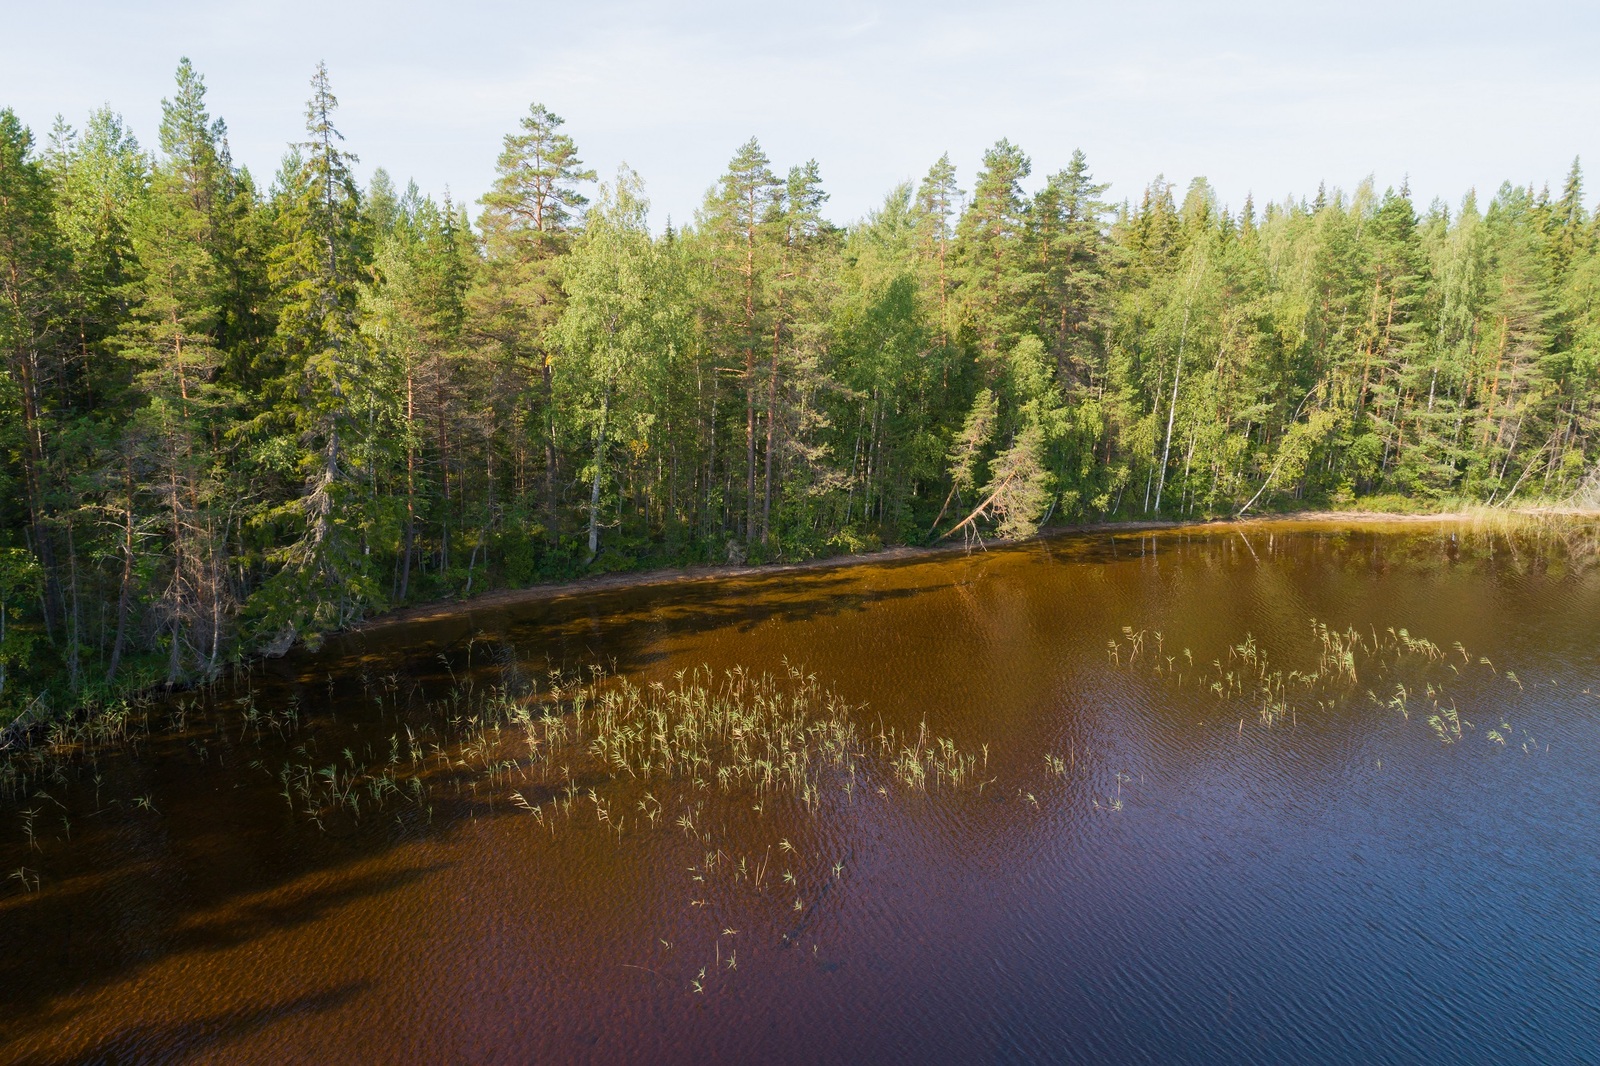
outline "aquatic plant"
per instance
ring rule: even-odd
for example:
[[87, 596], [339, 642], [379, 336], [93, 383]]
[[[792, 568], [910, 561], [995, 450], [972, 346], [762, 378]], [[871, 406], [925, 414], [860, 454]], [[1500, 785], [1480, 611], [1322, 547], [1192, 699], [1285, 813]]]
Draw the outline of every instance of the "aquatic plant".
[[[961, 752], [951, 738], [930, 736], [925, 718], [920, 724], [915, 742], [901, 741], [892, 729], [880, 732], [878, 740], [882, 751], [891, 757], [894, 777], [908, 788], [923, 790], [931, 784], [956, 788], [975, 783], [981, 792], [984, 782], [974, 781], [979, 759], [976, 755]], [[983, 764], [987, 769], [987, 747], [984, 747]]]
[[[1327, 709], [1363, 692], [1369, 703], [1390, 710], [1409, 722], [1412, 702], [1420, 686], [1432, 702], [1433, 713], [1424, 720], [1441, 740], [1454, 744], [1472, 724], [1462, 719], [1453, 699], [1445, 708], [1445, 669], [1453, 679], [1475, 664], [1523, 690], [1524, 685], [1513, 670], [1499, 671], [1487, 656], [1473, 657], [1459, 641], [1451, 645], [1462, 663], [1459, 668], [1438, 644], [1400, 627], [1358, 629], [1352, 626], [1340, 629], [1314, 618], [1308, 620], [1316, 664], [1287, 670], [1274, 668], [1267, 652], [1250, 632], [1211, 662], [1209, 672], [1186, 673], [1179, 666], [1180, 656], [1157, 656], [1149, 671], [1178, 686], [1192, 683], [1219, 700], [1253, 699], [1257, 718], [1264, 727], [1297, 722], [1300, 709]], [[1151, 638], [1159, 643], [1160, 633], [1123, 626], [1123, 639], [1107, 641], [1108, 659], [1125, 669], [1134, 669]], [[1192, 650], [1184, 648], [1180, 659], [1192, 669], [1194, 662]], [[1503, 734], [1492, 731], [1487, 735], [1491, 743], [1504, 743]], [[1377, 688], [1392, 684], [1388, 697], [1379, 698]], [[1405, 680], [1393, 679], [1398, 672], [1416, 680], [1410, 688]], [[1046, 756], [1047, 768], [1059, 773], [1058, 762]], [[1244, 718], [1238, 724], [1242, 735]]]

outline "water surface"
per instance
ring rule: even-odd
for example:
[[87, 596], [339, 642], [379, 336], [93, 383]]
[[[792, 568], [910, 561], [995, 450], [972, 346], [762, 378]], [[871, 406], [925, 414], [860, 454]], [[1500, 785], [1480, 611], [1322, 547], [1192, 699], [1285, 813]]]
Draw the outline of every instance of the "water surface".
[[[0, 889], [0, 1059], [17, 1061], [996, 1062], [1594, 1062], [1600, 1041], [1600, 695], [1600, 570], [1585, 547], [1594, 530], [1512, 535], [1441, 522], [1392, 526], [1285, 524], [1061, 537], [1004, 550], [587, 594], [372, 628], [222, 685], [173, 725], [164, 706], [133, 750], [71, 758], [0, 813]], [[583, 796], [566, 806], [519, 773], [435, 775], [426, 802], [385, 801], [356, 817], [311, 818], [281, 794], [282, 764], [381, 763], [397, 732], [424, 728], [449, 691], [538, 693], [554, 671], [598, 664], [648, 683], [700, 665], [777, 672], [801, 664], [852, 704], [861, 736], [929, 730], [984, 760], [976, 783], [913, 790], [870, 764], [811, 803], [667, 781], [649, 786], [665, 813], [652, 826], [639, 811], [642, 783], [576, 767]], [[1292, 698], [1270, 722], [1256, 693], [1216, 693], [1199, 680], [1249, 636], [1276, 670], [1311, 669], [1319, 659], [1313, 619], [1393, 645], [1401, 628], [1442, 651], [1362, 661], [1357, 684]], [[275, 731], [241, 726], [246, 698], [260, 712], [296, 709], [296, 725]], [[1459, 731], [1428, 724], [1436, 703], [1459, 712]], [[762, 889], [735, 871], [764, 863]]]

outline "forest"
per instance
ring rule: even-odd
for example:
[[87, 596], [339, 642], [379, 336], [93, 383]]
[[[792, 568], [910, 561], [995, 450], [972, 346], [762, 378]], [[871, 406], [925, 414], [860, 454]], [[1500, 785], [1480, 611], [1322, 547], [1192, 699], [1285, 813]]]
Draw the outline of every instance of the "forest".
[[1047, 525], [1375, 504], [1424, 508], [1566, 499], [1596, 486], [1600, 351], [1600, 225], [1586, 209], [1577, 161], [1558, 190], [1513, 185], [1419, 208], [1406, 188], [1320, 189], [1312, 200], [1227, 206], [1202, 177], [1180, 189], [1158, 176], [1133, 197], [1111, 199], [1080, 151], [1061, 172], [1036, 176], [1023, 148], [1000, 139], [966, 177], [943, 156], [858, 222], [835, 224], [817, 163], [774, 164], [754, 139], [736, 148], [691, 221], [652, 228], [644, 182], [626, 167], [600, 181], [559, 116], [535, 103], [504, 141], [491, 190], [475, 205], [435, 200], [377, 170], [360, 186], [325, 67], [312, 78], [305, 133], [267, 182], [231, 161], [226, 125], [208, 110], [203, 76], [183, 60], [152, 151], [108, 108], [37, 138], [9, 109], [0, 118], [0, 720], [208, 680], [241, 655], [281, 652], [398, 605], [599, 572], [691, 563], [788, 561], [904, 544], [1024, 537]]

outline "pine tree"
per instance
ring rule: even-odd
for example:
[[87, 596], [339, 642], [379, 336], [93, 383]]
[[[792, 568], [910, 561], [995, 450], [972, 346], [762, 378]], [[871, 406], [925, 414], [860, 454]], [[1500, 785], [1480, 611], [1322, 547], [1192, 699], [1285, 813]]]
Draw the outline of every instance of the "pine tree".
[[747, 545], [756, 543], [759, 511], [756, 494], [758, 389], [757, 361], [765, 333], [767, 275], [773, 257], [771, 225], [780, 203], [783, 185], [772, 172], [768, 158], [754, 137], [738, 149], [702, 212], [702, 225], [714, 245], [715, 271], [734, 283], [722, 286], [719, 341], [729, 356], [742, 360], [745, 407], [745, 470], [743, 535]]
[[[560, 257], [568, 247], [587, 201], [579, 189], [595, 179], [595, 172], [582, 164], [573, 138], [561, 131], [564, 121], [537, 102], [520, 122], [521, 132], [506, 135], [496, 166], [497, 176], [492, 189], [480, 201], [484, 208], [479, 220], [487, 266], [472, 298], [479, 327], [499, 349], [499, 358], [512, 374], [530, 374], [538, 389], [536, 422], [544, 453], [543, 504], [547, 521], [554, 522], [558, 452], [555, 404], [555, 352], [546, 338], [561, 313]], [[511, 421], [526, 420], [529, 416], [519, 411]]]
[[[161, 516], [165, 580], [156, 623], [168, 640], [167, 682], [178, 683], [194, 661], [205, 671], [215, 670], [222, 643], [222, 618], [231, 612], [224, 583], [218, 531], [209, 507], [220, 494], [209, 451], [229, 399], [216, 382], [222, 356], [216, 345], [225, 283], [217, 259], [217, 209], [222, 179], [211, 126], [203, 109], [203, 86], [186, 62], [179, 69], [179, 96], [163, 103], [162, 146], [165, 159], [156, 169], [150, 195], [134, 218], [132, 241], [141, 269], [118, 342], [132, 369], [134, 391], [143, 399], [133, 412], [120, 455], [112, 456], [106, 482], [139, 480]], [[122, 502], [127, 532], [118, 600], [118, 624], [107, 677], [114, 677], [124, 649], [132, 597], [132, 534], [138, 502], [130, 491]], [[135, 467], [149, 476], [134, 479]], [[130, 477], [117, 478], [119, 467]]]
[[942, 343], [947, 343], [949, 328], [949, 250], [953, 232], [953, 224], [963, 192], [956, 185], [956, 169], [945, 152], [931, 167], [917, 188], [916, 207], [918, 218], [919, 241], [925, 260], [937, 265], [937, 295]]
[[596, 178], [594, 170], [585, 167], [578, 157], [576, 144], [569, 135], [559, 132], [565, 121], [536, 102], [520, 123], [522, 134], [508, 134], [496, 165], [497, 177], [491, 191], [483, 197], [484, 213], [482, 223], [491, 256], [506, 253], [506, 246], [533, 245], [535, 258], [555, 255], [571, 238], [575, 224], [588, 201], [577, 189]]
[[967, 323], [979, 348], [989, 355], [992, 366], [1002, 348], [1014, 342], [1025, 325], [1018, 298], [1025, 295], [1035, 283], [1036, 264], [1029, 262], [1021, 250], [1021, 240], [1028, 224], [1028, 205], [1021, 184], [1031, 174], [1031, 161], [1023, 151], [1003, 138], [984, 154], [983, 167], [975, 181], [972, 201], [958, 223], [958, 253], [967, 309]]

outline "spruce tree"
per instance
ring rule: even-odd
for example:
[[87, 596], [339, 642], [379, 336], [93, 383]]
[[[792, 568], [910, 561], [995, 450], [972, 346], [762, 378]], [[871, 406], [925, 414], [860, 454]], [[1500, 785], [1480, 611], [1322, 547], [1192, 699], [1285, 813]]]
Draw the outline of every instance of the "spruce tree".
[[1036, 294], [1037, 331], [1047, 340], [1063, 382], [1082, 387], [1092, 381], [1103, 322], [1106, 282], [1101, 222], [1106, 209], [1099, 199], [1108, 187], [1094, 182], [1083, 152], [1075, 151], [1067, 168], [1051, 176], [1034, 200], [1029, 216], [1030, 257], [1037, 261], [1039, 276]]
[[354, 459], [359, 453], [359, 424], [354, 417], [364, 377], [362, 340], [356, 327], [357, 280], [363, 257], [359, 194], [351, 168], [357, 158], [340, 147], [343, 137], [332, 121], [337, 105], [324, 64], [317, 65], [306, 113], [308, 138], [286, 162], [278, 195], [277, 241], [270, 273], [278, 292], [276, 344], [283, 362], [278, 427], [293, 434], [298, 452], [295, 470], [303, 479], [303, 494], [273, 515], [281, 519], [297, 518], [301, 532], [279, 555], [280, 571], [256, 596], [263, 635], [275, 642], [325, 632], [348, 623], [381, 598], [364, 562], [362, 510]]
[[[56, 566], [56, 531], [53, 527], [48, 450], [46, 379], [64, 344], [62, 283], [68, 262], [67, 251], [55, 224], [51, 183], [45, 170], [33, 154], [33, 137], [11, 109], [0, 110], [0, 347], [7, 369], [6, 421], [13, 423], [6, 435], [20, 446], [27, 544], [38, 560], [45, 589], [41, 614], [49, 637], [54, 640], [62, 622], [61, 588]], [[6, 529], [19, 530], [24, 523], [7, 522]]]

